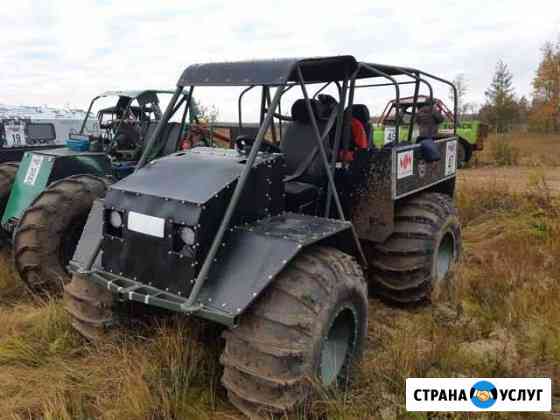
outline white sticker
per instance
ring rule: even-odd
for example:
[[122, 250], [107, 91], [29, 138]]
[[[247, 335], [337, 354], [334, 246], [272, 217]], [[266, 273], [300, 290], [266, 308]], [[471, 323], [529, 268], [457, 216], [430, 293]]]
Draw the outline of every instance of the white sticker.
[[148, 235], [157, 237], [162, 238], [164, 237], [165, 219], [131, 211], [130, 211], [128, 215], [128, 229], [134, 231]]
[[401, 179], [412, 175], [413, 171], [414, 157], [413, 150], [409, 150], [407, 151], [401, 152], [397, 154], [397, 179]]
[[4, 125], [5, 131], [6, 147], [17, 147], [26, 145], [25, 128], [23, 122], [19, 123], [10, 122], [6, 122]]
[[392, 126], [388, 126], [384, 127], [384, 144], [387, 144], [395, 141], [396, 139], [396, 127]]
[[457, 165], [457, 141], [453, 140], [446, 143], [446, 157], [445, 172], [445, 176], [453, 175], [456, 171]]
[[34, 186], [38, 176], [44, 157], [40, 155], [32, 155], [24, 180], [24, 184], [31, 185], [29, 186]]

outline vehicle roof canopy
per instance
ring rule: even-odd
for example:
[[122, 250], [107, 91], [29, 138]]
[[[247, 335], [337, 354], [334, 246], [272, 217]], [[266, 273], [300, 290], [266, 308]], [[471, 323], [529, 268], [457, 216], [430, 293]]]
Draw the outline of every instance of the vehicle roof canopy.
[[[262, 85], [276, 86], [298, 81], [297, 66], [301, 68], [305, 82], [316, 83], [343, 80], [347, 74], [351, 74], [358, 69], [359, 63], [353, 56], [349, 55], [338, 56], [306, 58], [289, 58], [266, 60], [258, 60], [196, 64], [188, 66], [182, 74], [178, 82], [178, 86], [183, 87], [192, 85], [197, 86], [239, 86]], [[392, 66], [373, 64], [367, 64], [391, 76], [405, 74], [416, 70]], [[356, 78], [377, 77], [381, 76], [367, 68], [360, 66], [360, 71]]]
[[174, 91], [170, 90], [147, 89], [145, 90], [116, 90], [108, 91], [104, 92], [97, 96], [97, 98], [112, 96], [126, 97], [129, 98], [134, 99], [143, 95], [148, 94], [152, 94], [165, 93], [174, 94]]

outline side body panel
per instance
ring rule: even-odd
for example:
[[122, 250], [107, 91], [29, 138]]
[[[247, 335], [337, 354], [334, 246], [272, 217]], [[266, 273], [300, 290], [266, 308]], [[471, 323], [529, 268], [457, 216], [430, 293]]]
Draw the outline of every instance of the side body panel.
[[384, 242], [393, 232], [395, 202], [422, 191], [446, 187], [442, 191], [452, 195], [457, 167], [457, 157], [459, 140], [456, 136], [445, 139], [437, 140], [436, 143], [440, 150], [441, 160], [429, 162], [425, 160], [419, 144], [406, 145], [374, 151], [370, 155], [369, 164], [365, 170], [362, 181], [356, 183], [352, 201], [351, 218], [359, 238], [378, 243]]
[[2, 217], [2, 226], [7, 229], [14, 221], [19, 219], [21, 215], [33, 202], [51, 183], [72, 175], [87, 174], [102, 176], [111, 174], [111, 164], [109, 158], [103, 153], [87, 153], [74, 152], [64, 148], [59, 148], [46, 151], [25, 153], [17, 173], [5, 211]]

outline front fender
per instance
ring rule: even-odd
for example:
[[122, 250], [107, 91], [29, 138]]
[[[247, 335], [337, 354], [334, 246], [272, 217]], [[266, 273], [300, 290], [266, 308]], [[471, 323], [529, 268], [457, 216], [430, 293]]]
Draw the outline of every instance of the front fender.
[[351, 223], [347, 222], [298, 214], [287, 213], [268, 218], [255, 223], [234, 228], [229, 234], [211, 269], [207, 280], [200, 292], [198, 302], [208, 308], [222, 312], [235, 319], [246, 310], [249, 306], [274, 280], [277, 276], [301, 250], [308, 246], [319, 243], [323, 245], [335, 247], [354, 256], [358, 255], [352, 238]]

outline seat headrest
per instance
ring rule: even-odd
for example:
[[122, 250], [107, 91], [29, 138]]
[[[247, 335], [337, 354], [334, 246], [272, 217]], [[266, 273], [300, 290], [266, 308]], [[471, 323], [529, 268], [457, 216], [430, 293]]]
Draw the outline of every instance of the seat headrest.
[[352, 105], [351, 110], [352, 116], [356, 118], [365, 125], [369, 124], [370, 119], [370, 115], [369, 110], [367, 106], [362, 104], [356, 104]]
[[[310, 122], [310, 118], [305, 101], [305, 99], [297, 99], [293, 104], [291, 110], [292, 119], [297, 122], [306, 124]], [[320, 109], [321, 107], [319, 102], [314, 99], [310, 100], [312, 110], [316, 118], [319, 119], [321, 115]]]

